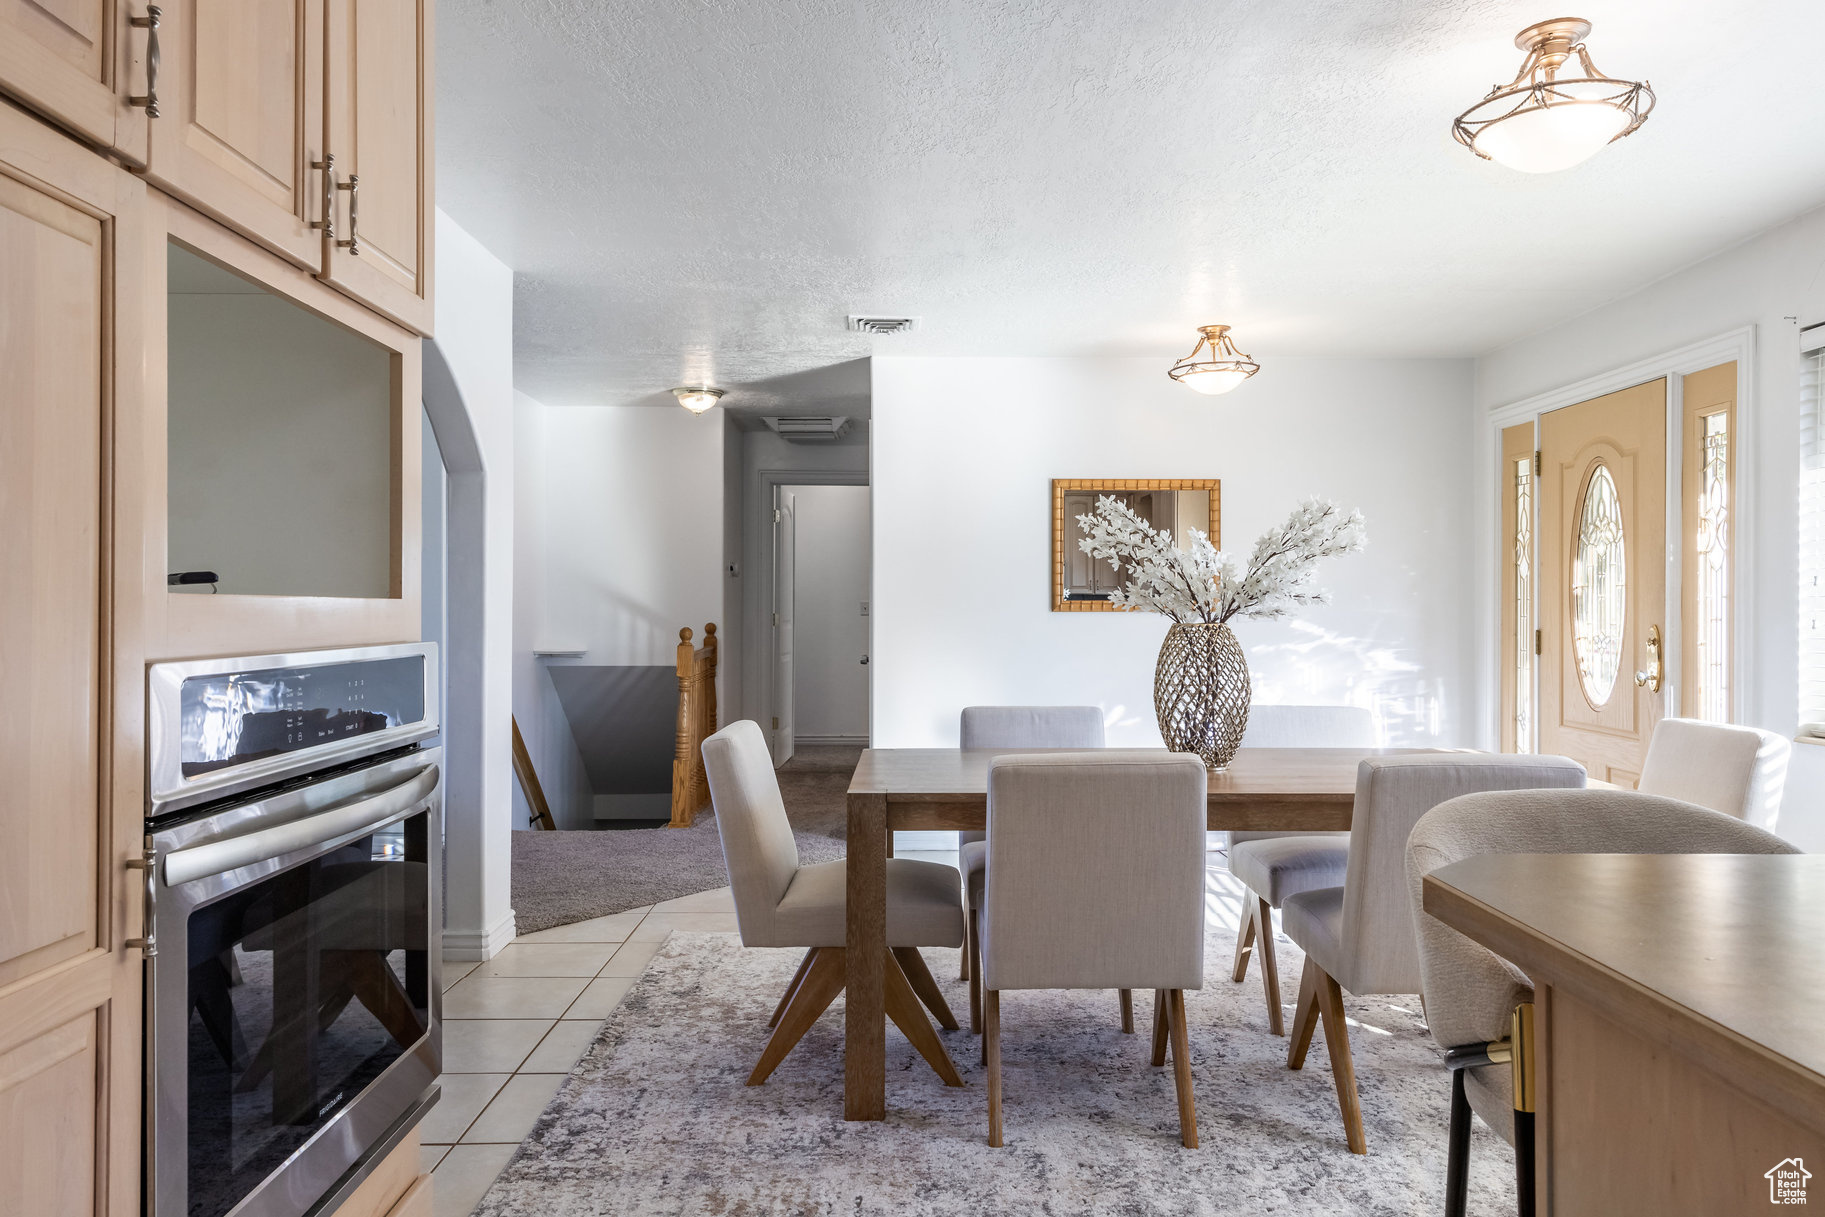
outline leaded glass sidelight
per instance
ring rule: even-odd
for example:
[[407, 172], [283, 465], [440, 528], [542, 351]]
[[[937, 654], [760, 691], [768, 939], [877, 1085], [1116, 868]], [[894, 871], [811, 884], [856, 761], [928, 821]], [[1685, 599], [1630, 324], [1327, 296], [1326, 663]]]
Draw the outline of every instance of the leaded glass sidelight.
[[1588, 481], [1580, 514], [1572, 570], [1572, 627], [1574, 651], [1585, 695], [1593, 707], [1604, 706], [1611, 697], [1621, 665], [1622, 643], [1626, 625], [1626, 556], [1622, 514], [1616, 486], [1608, 468], [1599, 464]]
[[1514, 462], [1514, 530], [1512, 559], [1514, 566], [1514, 652], [1512, 659], [1514, 674], [1514, 702], [1511, 708], [1514, 722], [1516, 751], [1529, 751], [1532, 745], [1534, 633], [1532, 618], [1532, 590], [1533, 549], [1532, 526], [1533, 470], [1531, 457], [1521, 457]]
[[1698, 717], [1711, 721], [1729, 721], [1728, 613], [1731, 558], [1729, 528], [1729, 415], [1721, 410], [1701, 418], [1700, 482], [1696, 545], [1696, 668]]

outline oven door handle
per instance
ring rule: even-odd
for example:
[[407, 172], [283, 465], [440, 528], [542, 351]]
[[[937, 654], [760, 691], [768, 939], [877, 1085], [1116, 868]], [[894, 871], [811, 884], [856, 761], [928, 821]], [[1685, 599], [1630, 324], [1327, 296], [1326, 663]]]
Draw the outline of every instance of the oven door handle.
[[341, 839], [352, 840], [383, 827], [429, 797], [439, 785], [439, 767], [429, 763], [407, 780], [384, 791], [324, 810], [305, 818], [231, 838], [171, 851], [162, 860], [166, 886], [175, 886]]

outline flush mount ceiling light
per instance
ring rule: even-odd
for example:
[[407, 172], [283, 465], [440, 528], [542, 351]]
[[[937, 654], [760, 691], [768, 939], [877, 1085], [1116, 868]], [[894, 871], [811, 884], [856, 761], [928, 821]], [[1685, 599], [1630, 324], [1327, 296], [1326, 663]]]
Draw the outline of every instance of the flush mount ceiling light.
[[706, 387], [679, 387], [672, 390], [680, 405], [694, 414], [702, 414], [716, 405], [720, 397], [724, 395], [724, 390]]
[[[1199, 327], [1200, 339], [1191, 352], [1169, 369], [1169, 377], [1203, 394], [1212, 395], [1226, 393], [1257, 372], [1260, 367], [1250, 356], [1240, 353], [1228, 336], [1229, 325], [1207, 325]], [[1200, 361], [1199, 355], [1208, 346], [1208, 356]]]
[[[1530, 25], [1516, 36], [1515, 45], [1528, 53], [1512, 83], [1495, 86], [1483, 100], [1453, 121], [1453, 136], [1479, 156], [1528, 173], [1555, 172], [1581, 163], [1610, 143], [1633, 132], [1644, 122], [1657, 100], [1648, 82], [1629, 82], [1606, 77], [1594, 66], [1584, 42], [1593, 27], [1583, 19], [1561, 18]], [[1577, 63], [1571, 75], [1560, 74], [1575, 55]]]

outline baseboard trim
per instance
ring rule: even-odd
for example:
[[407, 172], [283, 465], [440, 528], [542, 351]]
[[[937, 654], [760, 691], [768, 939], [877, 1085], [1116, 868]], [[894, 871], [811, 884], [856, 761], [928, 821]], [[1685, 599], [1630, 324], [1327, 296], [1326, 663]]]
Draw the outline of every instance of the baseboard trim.
[[441, 945], [442, 958], [447, 962], [484, 962], [492, 958], [513, 941], [516, 936], [515, 915], [511, 908], [493, 926], [482, 932], [446, 929], [442, 934]]
[[813, 736], [799, 735], [794, 737], [794, 747], [809, 746], [857, 746], [866, 747], [868, 743], [868, 736]]

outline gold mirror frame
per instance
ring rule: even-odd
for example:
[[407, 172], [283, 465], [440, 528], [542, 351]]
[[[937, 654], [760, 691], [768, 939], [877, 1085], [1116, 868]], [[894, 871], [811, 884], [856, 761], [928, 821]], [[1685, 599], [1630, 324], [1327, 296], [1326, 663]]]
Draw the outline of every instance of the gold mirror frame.
[[1052, 479], [1052, 612], [1113, 612], [1117, 609], [1111, 602], [1094, 600], [1066, 600], [1064, 596], [1066, 545], [1076, 543], [1083, 535], [1074, 519], [1067, 519], [1064, 506], [1067, 494], [1087, 491], [1095, 493], [1146, 491], [1207, 491], [1209, 496], [1209, 516], [1207, 533], [1212, 544], [1220, 548], [1220, 479]]

